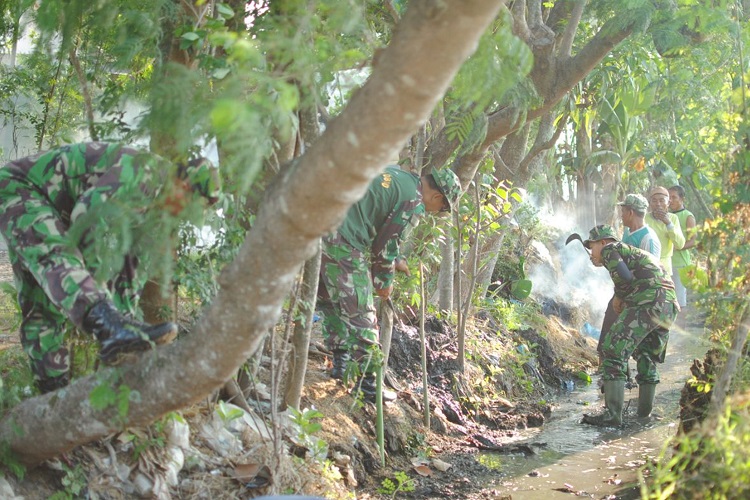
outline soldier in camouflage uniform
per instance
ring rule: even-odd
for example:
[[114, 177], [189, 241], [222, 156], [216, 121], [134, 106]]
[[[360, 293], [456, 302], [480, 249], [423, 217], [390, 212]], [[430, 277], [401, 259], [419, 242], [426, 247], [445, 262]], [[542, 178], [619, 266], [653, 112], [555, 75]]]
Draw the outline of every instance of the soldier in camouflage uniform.
[[93, 240], [102, 236], [90, 229], [78, 242], [69, 235], [71, 227], [76, 221], [93, 220], [106, 224], [107, 207], [145, 212], [152, 208], [158, 208], [176, 215], [198, 194], [214, 203], [218, 194], [218, 175], [206, 160], [195, 160], [176, 166], [157, 156], [118, 144], [100, 143], [84, 143], [65, 146], [8, 163], [0, 172], [0, 231], [7, 242], [9, 256], [13, 268], [22, 316], [20, 331], [22, 345], [30, 360], [37, 387], [43, 394], [64, 386], [69, 382], [69, 355], [64, 339], [68, 319], [76, 327], [95, 336], [100, 344], [100, 357], [104, 363], [115, 362], [120, 353], [146, 350], [155, 344], [163, 344], [176, 338], [177, 326], [169, 322], [152, 326], [135, 320], [138, 296], [146, 279], [136, 273], [140, 256], [131, 254], [124, 257], [121, 269], [114, 270], [102, 280], [94, 279], [101, 266], [101, 256], [92, 255]]
[[[372, 182], [364, 198], [352, 206], [339, 229], [323, 239], [321, 270], [321, 281], [318, 304], [323, 317], [323, 334], [333, 354], [332, 378], [343, 379], [349, 361], [352, 357], [359, 363], [364, 376], [359, 386], [367, 400], [374, 400], [375, 390], [373, 367], [368, 362], [368, 347], [378, 344], [379, 338], [372, 290], [384, 300], [389, 299], [394, 278], [394, 268], [408, 273], [408, 268], [399, 257], [399, 248], [409, 229], [417, 225], [420, 217], [425, 213], [450, 212], [460, 196], [461, 190], [457, 176], [449, 169], [438, 170], [420, 177], [395, 167], [389, 167]], [[396, 398], [394, 394], [388, 393], [383, 396], [388, 399]]]
[[615, 287], [614, 307], [618, 316], [602, 346], [605, 411], [597, 415], [584, 415], [583, 422], [603, 426], [619, 426], [622, 422], [622, 412], [628, 359], [633, 356], [637, 363], [637, 380], [639, 388], [638, 417], [645, 418], [650, 415], [659, 378], [656, 363], [663, 363], [669, 336], [669, 330], [679, 310], [673, 283], [655, 256], [639, 248], [620, 242], [611, 226], [601, 225], [593, 228], [583, 246], [591, 250], [591, 262], [598, 267], [605, 267], [609, 272]]

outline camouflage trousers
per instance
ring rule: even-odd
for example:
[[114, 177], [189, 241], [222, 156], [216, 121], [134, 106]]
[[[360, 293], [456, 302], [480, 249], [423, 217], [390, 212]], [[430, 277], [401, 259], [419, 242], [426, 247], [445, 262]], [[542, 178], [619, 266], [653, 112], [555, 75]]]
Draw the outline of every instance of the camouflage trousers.
[[338, 234], [323, 238], [320, 279], [321, 283], [318, 296], [318, 309], [323, 316], [322, 329], [328, 348], [351, 352], [362, 368], [370, 371], [367, 361], [368, 349], [372, 346], [378, 344], [378, 333], [376, 312], [373, 296], [373, 289], [368, 260], [362, 252], [353, 247]]
[[38, 381], [66, 376], [70, 368], [69, 352], [65, 345], [65, 333], [70, 325], [80, 328], [87, 312], [92, 305], [103, 299], [112, 300], [121, 312], [134, 313], [137, 309], [137, 301], [143, 284], [136, 276], [137, 258], [125, 258], [122, 270], [104, 285], [98, 284], [93, 277], [96, 270], [84, 263], [85, 248], [72, 247], [65, 235], [68, 224], [50, 201], [28, 181], [9, 177], [4, 169], [0, 169], [0, 231], [8, 244], [8, 254], [13, 268], [22, 320], [20, 327], [21, 343], [30, 360], [32, 371]]
[[653, 303], [639, 306], [627, 306], [616, 319], [602, 345], [602, 360], [603, 380], [625, 380], [626, 376], [628, 359], [632, 356], [636, 361], [638, 373], [636, 379], [639, 384], [657, 384], [660, 380], [656, 364], [664, 362], [669, 335], [669, 330], [677, 315], [676, 303], [660, 300]]

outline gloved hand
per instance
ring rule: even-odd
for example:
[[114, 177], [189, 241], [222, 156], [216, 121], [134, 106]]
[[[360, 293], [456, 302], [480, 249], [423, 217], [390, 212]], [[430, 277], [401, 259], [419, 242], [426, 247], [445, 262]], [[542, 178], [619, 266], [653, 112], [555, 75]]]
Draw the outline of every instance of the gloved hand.
[[410, 276], [410, 272], [407, 261], [406, 259], [396, 259], [395, 262], [395, 270], [403, 273], [407, 275], [408, 276]]
[[625, 306], [625, 304], [623, 300], [616, 296], [615, 296], [613, 300], [613, 308], [615, 312], [619, 315], [624, 310]]

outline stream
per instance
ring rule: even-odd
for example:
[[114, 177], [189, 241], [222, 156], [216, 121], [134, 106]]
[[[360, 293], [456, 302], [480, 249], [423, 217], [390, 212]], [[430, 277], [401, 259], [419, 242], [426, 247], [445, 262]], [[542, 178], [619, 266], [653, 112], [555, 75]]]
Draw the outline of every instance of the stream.
[[[703, 339], [703, 324], [694, 323], [684, 329], [676, 326], [672, 327], [665, 363], [659, 366], [662, 382], [658, 385], [651, 422], [639, 424], [635, 417], [639, 389], [626, 390], [625, 405], [625, 424], [623, 428], [601, 428], [580, 423], [582, 414], [597, 411], [604, 402], [595, 379], [591, 385], [577, 387], [557, 400], [551, 417], [541, 428], [525, 430], [512, 443], [529, 445], [537, 453], [531, 456], [483, 453], [476, 459], [498, 475], [488, 479], [484, 487], [491, 494], [490, 498], [539, 499], [570, 498], [571, 494], [594, 498], [640, 498], [637, 470], [649, 460], [657, 460], [666, 442], [675, 434], [678, 425], [680, 393], [685, 382], [691, 377], [689, 369], [694, 358], [703, 358], [709, 343]], [[631, 359], [631, 372], [635, 375], [635, 362]]]

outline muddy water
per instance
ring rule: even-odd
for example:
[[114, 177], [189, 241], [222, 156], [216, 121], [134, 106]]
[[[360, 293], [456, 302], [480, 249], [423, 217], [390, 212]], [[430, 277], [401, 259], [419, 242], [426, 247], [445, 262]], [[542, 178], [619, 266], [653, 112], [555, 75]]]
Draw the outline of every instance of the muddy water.
[[[514, 442], [527, 444], [537, 453], [528, 457], [485, 453], [476, 458], [497, 474], [487, 479], [486, 490], [493, 495], [511, 495], [512, 500], [570, 498], [571, 493], [598, 498], [614, 495], [618, 498], [638, 498], [637, 471], [648, 459], [657, 459], [667, 440], [677, 431], [680, 392], [686, 380], [690, 378], [689, 368], [694, 358], [702, 358], [707, 349], [701, 325], [691, 324], [687, 329], [673, 328], [665, 363], [660, 365], [661, 381], [658, 385], [652, 421], [644, 425], [638, 424], [635, 417], [639, 390], [626, 390], [626, 421], [623, 429], [601, 428], [580, 423], [582, 413], [597, 411], [604, 401], [596, 383], [578, 388], [556, 401], [552, 417], [542, 428], [528, 431]], [[631, 371], [635, 374], [634, 360], [631, 360]]]

